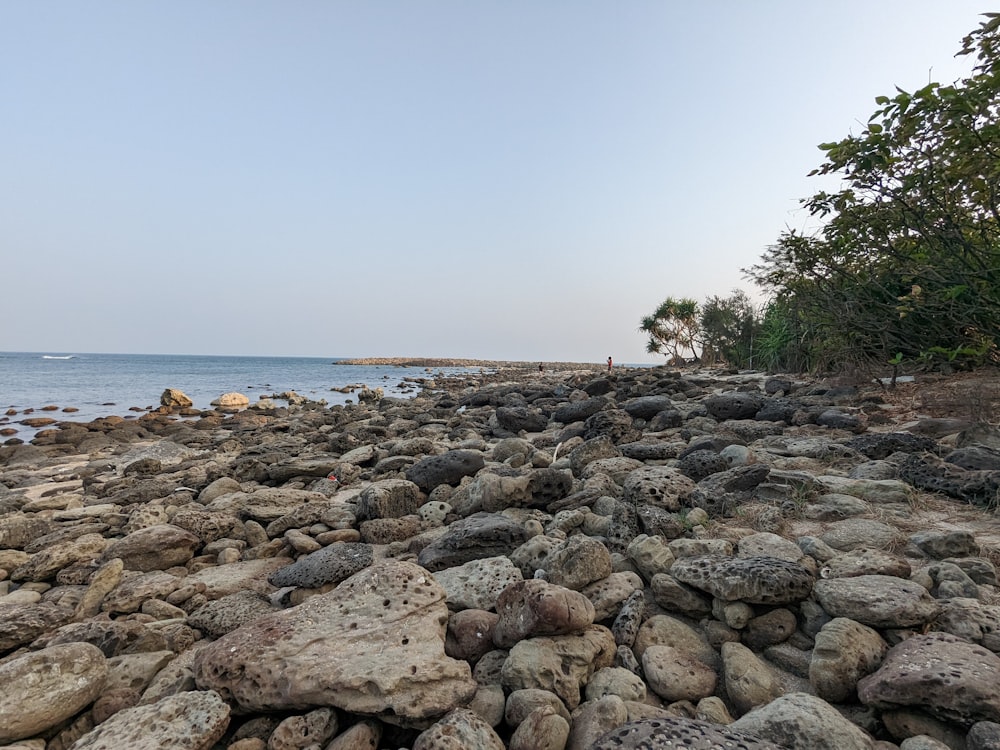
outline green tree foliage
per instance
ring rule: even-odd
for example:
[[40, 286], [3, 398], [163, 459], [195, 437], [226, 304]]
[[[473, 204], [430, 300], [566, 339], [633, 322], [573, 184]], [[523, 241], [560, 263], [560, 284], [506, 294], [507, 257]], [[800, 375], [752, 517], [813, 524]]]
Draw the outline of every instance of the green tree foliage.
[[753, 303], [747, 294], [741, 290], [734, 290], [729, 297], [712, 296], [702, 305], [700, 315], [700, 339], [703, 349], [702, 359], [706, 361], [721, 360], [735, 367], [742, 368], [752, 368], [754, 364], [754, 347], [760, 332], [760, 323], [758, 313]]
[[930, 84], [912, 93], [897, 88], [895, 95], [876, 97], [877, 108], [861, 133], [821, 146], [827, 159], [813, 174], [839, 176], [843, 187], [835, 192], [822, 191], [802, 201], [809, 213], [825, 222], [814, 236], [788, 230], [746, 274], [773, 295], [776, 305], [763, 326], [775, 343], [782, 338], [789, 349], [773, 358], [817, 369], [906, 360], [929, 362], [938, 358], [969, 365], [997, 359], [1000, 326], [1000, 14], [986, 14], [984, 23], [964, 39], [960, 55], [975, 55], [972, 75], [952, 85]]
[[699, 326], [699, 307], [697, 301], [689, 298], [675, 299], [668, 296], [652, 314], [643, 318], [639, 330], [648, 335], [646, 351], [650, 353], [663, 353], [671, 360], [678, 363], [684, 361], [688, 353], [694, 358], [698, 356], [696, 348], [698, 340]]

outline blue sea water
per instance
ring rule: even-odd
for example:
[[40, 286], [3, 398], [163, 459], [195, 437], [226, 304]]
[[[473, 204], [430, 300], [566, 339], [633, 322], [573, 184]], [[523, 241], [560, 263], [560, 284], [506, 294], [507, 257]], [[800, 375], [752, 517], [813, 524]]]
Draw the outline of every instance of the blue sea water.
[[[102, 354], [55, 352], [22, 353], [0, 352], [0, 418], [10, 408], [19, 413], [8, 417], [10, 426], [19, 427], [18, 437], [25, 439], [34, 431], [16, 424], [26, 408], [36, 410], [29, 416], [50, 416], [57, 419], [85, 422], [103, 416], [137, 416], [137, 411], [159, 406], [161, 393], [168, 388], [180, 389], [192, 399], [196, 408], [209, 409], [211, 402], [226, 392], [241, 392], [255, 402], [260, 397], [291, 390], [314, 400], [325, 399], [330, 405], [358, 400], [356, 396], [330, 389], [356, 384], [383, 388], [386, 395], [407, 397], [416, 391], [400, 387], [405, 378], [415, 379], [439, 373], [454, 374], [471, 371], [467, 368], [438, 368], [431, 371], [415, 367], [343, 365], [333, 358]], [[60, 410], [48, 412], [38, 411], [46, 405], [56, 405]], [[78, 412], [62, 413], [65, 407], [75, 407]]]

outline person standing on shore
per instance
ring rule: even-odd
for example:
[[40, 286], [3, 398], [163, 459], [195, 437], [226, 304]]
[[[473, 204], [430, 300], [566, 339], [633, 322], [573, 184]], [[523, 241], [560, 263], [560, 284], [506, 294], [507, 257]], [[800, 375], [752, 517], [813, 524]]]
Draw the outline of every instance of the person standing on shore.
[[611, 356], [607, 357], [608, 372], [611, 373], [613, 366], [613, 361]]

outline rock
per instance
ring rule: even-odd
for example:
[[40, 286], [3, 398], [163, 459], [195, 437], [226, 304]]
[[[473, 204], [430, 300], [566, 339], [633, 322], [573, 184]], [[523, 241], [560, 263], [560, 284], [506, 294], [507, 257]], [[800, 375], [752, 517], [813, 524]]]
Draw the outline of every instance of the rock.
[[891, 648], [877, 671], [858, 682], [858, 696], [863, 703], [883, 710], [913, 706], [922, 708], [935, 717], [968, 726], [978, 721], [1000, 722], [1000, 693], [995, 689], [1000, 680], [1000, 656], [982, 647], [947, 633], [931, 633], [912, 637]]
[[515, 434], [522, 432], [540, 432], [544, 430], [548, 423], [547, 417], [539, 411], [528, 407], [516, 406], [498, 407], [495, 413], [497, 421], [503, 429]]
[[48, 602], [9, 605], [0, 607], [0, 653], [4, 653], [19, 646], [29, 643], [45, 633], [70, 621], [74, 615], [74, 611], [49, 603]]
[[187, 408], [193, 406], [193, 401], [185, 394], [181, 391], [176, 389], [168, 388], [161, 394], [160, 402], [161, 406], [172, 408]]
[[249, 399], [246, 395], [236, 392], [229, 392], [223, 394], [209, 404], [218, 407], [223, 410], [235, 410], [247, 407], [250, 403]]
[[558, 635], [583, 631], [594, 621], [595, 610], [589, 599], [580, 593], [542, 580], [534, 579], [514, 583], [503, 590], [496, 602], [496, 608], [500, 618], [493, 631], [494, 643], [500, 648], [510, 647], [526, 638], [537, 635]]
[[598, 739], [610, 729], [620, 726], [628, 720], [628, 710], [624, 701], [616, 695], [609, 695], [595, 700], [585, 702], [573, 711], [568, 744], [569, 750], [588, 749]]
[[718, 750], [722, 748], [738, 748], [742, 750], [788, 750], [781, 746], [758, 738], [746, 733], [715, 724], [691, 719], [670, 716], [666, 717], [648, 718], [628, 722], [607, 732], [595, 741], [587, 750], [644, 750], [678, 748], [694, 750]]
[[356, 516], [358, 521], [389, 518], [399, 518], [416, 513], [424, 501], [418, 486], [411, 481], [398, 479], [389, 479], [375, 482], [364, 489], [360, 494]]
[[717, 679], [715, 669], [671, 646], [652, 645], [644, 650], [642, 657], [642, 667], [650, 688], [666, 701], [671, 702], [686, 700], [695, 702], [714, 693]]
[[875, 748], [874, 740], [823, 699], [804, 693], [791, 693], [777, 697], [771, 702], [739, 718], [730, 726], [732, 730], [772, 739], [790, 750], [867, 750]]
[[73, 750], [118, 750], [125, 747], [135, 750], [208, 750], [221, 738], [229, 724], [230, 709], [215, 692], [185, 692], [165, 698], [155, 703], [122, 710], [79, 739], [73, 746]]
[[671, 576], [677, 580], [704, 591], [726, 601], [743, 601], [753, 604], [781, 604], [797, 602], [809, 595], [814, 581], [812, 573], [801, 565], [778, 558], [761, 556], [751, 557], [732, 557], [717, 555], [705, 555], [693, 557], [682, 557], [676, 560], [670, 570]]
[[463, 564], [471, 560], [510, 554], [527, 539], [527, 535], [523, 526], [499, 514], [478, 513], [449, 525], [447, 532], [419, 552], [418, 563], [432, 572]]
[[529, 714], [516, 728], [510, 738], [508, 745], [508, 750], [564, 750], [569, 737], [570, 723], [552, 707], [540, 707]]
[[445, 653], [452, 658], [464, 660], [473, 665], [488, 652], [494, 649], [493, 635], [499, 616], [494, 612], [478, 609], [465, 609], [451, 615], [448, 621], [445, 645]]
[[816, 637], [809, 668], [809, 680], [819, 697], [832, 703], [846, 703], [856, 696], [856, 687], [858, 680], [874, 672], [881, 663], [889, 647], [876, 630], [846, 618], [835, 618], [824, 625]]
[[721, 654], [726, 693], [735, 709], [742, 714], [769, 703], [781, 695], [783, 690], [772, 668], [765, 663], [745, 646], [734, 642], [722, 643]]
[[863, 547], [868, 547], [881, 549], [890, 546], [898, 536], [898, 531], [893, 527], [881, 522], [868, 519], [852, 518], [832, 523], [820, 537], [822, 541], [837, 550], [846, 551]]
[[814, 595], [825, 611], [833, 617], [846, 617], [873, 628], [903, 628], [921, 626], [933, 620], [939, 610], [939, 606], [924, 587], [914, 582], [890, 576], [876, 575], [866, 575], [857, 577], [820, 580], [814, 586]]
[[733, 391], [724, 393], [714, 394], [704, 399], [703, 404], [711, 416], [719, 420], [744, 419], [752, 419], [762, 407], [764, 402], [762, 395], [758, 393]]
[[335, 584], [340, 582], [371, 565], [374, 559], [373, 545], [365, 543], [337, 542], [300, 558], [296, 561], [271, 573], [267, 580], [276, 587], [295, 586], [316, 588], [326, 584]]
[[24, 654], [0, 664], [0, 680], [4, 684], [6, 696], [16, 696], [16, 700], [0, 699], [0, 742], [7, 742], [35, 736], [71, 717], [93, 702], [101, 693], [109, 671], [104, 654], [94, 646], [86, 643], [67, 643]]
[[413, 750], [504, 750], [504, 745], [490, 725], [473, 712], [464, 708], [456, 708], [443, 718], [420, 734], [413, 745]]
[[611, 555], [605, 545], [593, 538], [583, 535], [575, 535], [550, 550], [545, 559], [546, 580], [559, 586], [578, 591], [590, 584], [605, 578], [612, 573]]
[[434, 573], [434, 578], [445, 590], [449, 608], [454, 611], [466, 609], [490, 610], [495, 608], [499, 595], [509, 586], [523, 580], [522, 572], [505, 556], [473, 560], [465, 564], [441, 570]]
[[658, 466], [646, 466], [630, 472], [624, 482], [622, 498], [626, 502], [650, 505], [672, 511], [679, 510], [695, 487], [695, 483], [678, 469]]
[[505, 690], [509, 691], [533, 688], [550, 691], [559, 696], [568, 708], [573, 709], [580, 703], [582, 686], [586, 684], [592, 674], [602, 668], [612, 666], [616, 649], [612, 635], [608, 629], [597, 625], [592, 625], [580, 634], [535, 637], [518, 642], [511, 649], [501, 669], [501, 681]]
[[329, 708], [320, 708], [302, 715], [288, 717], [282, 720], [270, 735], [267, 746], [269, 750], [309, 750], [323, 745], [337, 732], [338, 724], [335, 712]]
[[199, 688], [215, 690], [245, 710], [268, 711], [333, 706], [353, 713], [380, 717], [393, 723], [414, 724], [441, 715], [471, 699], [476, 687], [468, 664], [451, 659], [444, 654], [446, 613], [445, 592], [424, 569], [410, 563], [389, 560], [377, 563], [345, 580], [329, 593], [313, 596], [295, 608], [260, 617], [210, 644], [198, 654], [194, 667]]
[[198, 536], [186, 530], [171, 524], [159, 524], [133, 532], [109, 545], [102, 556], [102, 562], [117, 558], [121, 559], [125, 569], [146, 572], [163, 570], [176, 565], [182, 565], [192, 558], [196, 550], [202, 543]]
[[978, 555], [980, 550], [971, 533], [967, 531], [924, 531], [911, 534], [909, 540], [926, 555], [937, 560], [944, 560], [951, 557], [970, 557]]
[[198, 629], [213, 637], [220, 637], [264, 615], [274, 612], [276, 608], [269, 599], [253, 591], [240, 591], [205, 603], [189, 614], [186, 621], [190, 626]]

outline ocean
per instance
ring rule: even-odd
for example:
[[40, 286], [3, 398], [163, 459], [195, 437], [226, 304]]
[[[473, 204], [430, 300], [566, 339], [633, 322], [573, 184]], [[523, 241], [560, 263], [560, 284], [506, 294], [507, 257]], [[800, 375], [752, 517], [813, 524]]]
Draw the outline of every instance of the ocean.
[[[479, 372], [478, 368], [436, 368], [432, 370], [417, 367], [344, 365], [334, 358], [102, 354], [54, 352], [0, 352], [0, 419], [10, 409], [17, 411], [0, 425], [18, 428], [16, 437], [27, 440], [37, 431], [18, 424], [25, 409], [33, 409], [32, 417], [47, 416], [60, 420], [85, 422], [104, 416], [137, 417], [142, 411], [159, 406], [161, 395], [166, 388], [180, 389], [192, 399], [196, 408], [210, 409], [210, 402], [227, 392], [241, 392], [253, 402], [261, 397], [292, 390], [313, 400], [325, 399], [330, 405], [356, 401], [358, 396], [330, 389], [363, 384], [384, 389], [386, 396], [409, 397], [417, 390], [401, 387], [405, 378], [413, 379], [443, 373]], [[60, 411], [68, 406], [80, 410], [69, 414]], [[39, 411], [50, 404], [59, 408], [53, 411]]]

